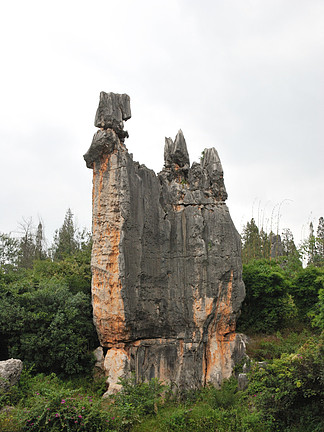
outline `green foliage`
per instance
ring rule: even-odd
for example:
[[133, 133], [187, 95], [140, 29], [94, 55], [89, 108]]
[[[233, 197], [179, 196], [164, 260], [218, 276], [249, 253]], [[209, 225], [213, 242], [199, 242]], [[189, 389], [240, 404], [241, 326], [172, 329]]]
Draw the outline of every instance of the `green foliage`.
[[9, 235], [0, 232], [0, 266], [3, 272], [7, 272], [11, 270], [17, 266], [19, 258], [19, 240], [14, 238]]
[[[44, 258], [42, 246], [43, 236], [41, 223], [39, 224], [35, 242], [30, 241], [33, 237], [30, 222], [23, 225], [25, 234], [20, 243], [14, 242], [15, 250], [21, 250], [23, 241], [27, 242], [25, 253], [18, 256], [25, 256], [25, 267], [29, 267], [30, 259], [32, 267], [27, 269], [19, 268], [23, 262], [18, 260], [15, 267], [11, 262], [10, 267], [1, 266], [0, 271], [0, 335], [1, 339], [0, 358], [17, 357], [22, 359], [27, 365], [34, 364], [36, 371], [61, 373], [68, 375], [90, 371], [93, 363], [90, 351], [96, 347], [98, 343], [92, 320], [92, 311], [90, 294], [91, 278], [90, 260], [91, 250], [91, 239], [85, 231], [78, 238], [78, 247], [73, 255], [69, 255], [64, 259], [54, 262], [49, 259], [34, 260], [36, 251], [38, 256]], [[8, 236], [5, 236], [7, 252], [1, 256], [6, 257], [11, 240]], [[33, 243], [33, 254], [28, 252], [29, 245]]]
[[214, 409], [220, 408], [227, 409], [235, 406], [240, 404], [240, 399], [237, 392], [237, 382], [233, 377], [231, 379], [224, 381], [220, 390], [212, 386], [211, 385], [202, 390], [202, 400], [206, 402]]
[[51, 432], [68, 431], [99, 431], [132, 432], [171, 431], [202, 432], [213, 430], [220, 432], [270, 432], [275, 431], [286, 432], [291, 431], [320, 432], [323, 425], [321, 411], [323, 401], [324, 369], [323, 334], [318, 340], [311, 338], [294, 354], [285, 354], [262, 369], [255, 367], [250, 374], [250, 384], [246, 393], [237, 390], [237, 382], [233, 378], [224, 382], [220, 390], [211, 386], [195, 391], [193, 396], [183, 404], [180, 400], [166, 398], [166, 388], [157, 380], [136, 384], [134, 378], [122, 380], [123, 388], [119, 394], [103, 400], [97, 392], [101, 384], [88, 383], [84, 380], [63, 381], [53, 374], [46, 376], [41, 374], [34, 377], [27, 374], [21, 378], [21, 388], [14, 391], [17, 397], [9, 402], [18, 404], [12, 412], [0, 415], [0, 430], [4, 432], [47, 431]]
[[123, 430], [128, 431], [135, 424], [140, 422], [144, 415], [155, 415], [158, 410], [158, 406], [161, 401], [161, 395], [165, 387], [158, 379], [153, 379], [147, 383], [144, 382], [136, 383], [134, 374], [130, 379], [121, 379], [119, 383], [123, 386], [121, 390], [114, 398], [114, 405], [116, 406], [118, 414], [122, 419]]
[[294, 354], [283, 354], [280, 359], [276, 359], [265, 368], [255, 366], [250, 375], [250, 383], [248, 389], [252, 404], [263, 413], [265, 419], [274, 423], [279, 430], [283, 430], [287, 427], [296, 427], [297, 429], [311, 432], [322, 431], [324, 426], [322, 414], [324, 399], [324, 333], [317, 339], [311, 338]]
[[298, 252], [295, 253], [288, 256], [277, 257], [275, 261], [281, 268], [285, 277], [289, 279], [289, 280], [294, 277], [299, 272], [303, 269], [301, 260]]
[[265, 231], [261, 229], [260, 231], [253, 218], [244, 227], [242, 237], [243, 246], [242, 249], [242, 260], [244, 264], [248, 263], [252, 260], [265, 258], [269, 258], [270, 254], [271, 242], [270, 237]]
[[274, 260], [281, 263], [282, 267], [292, 272], [302, 266], [301, 258], [300, 254], [295, 245], [293, 235], [290, 229], [286, 228], [282, 231], [282, 236], [276, 235], [271, 231], [268, 233], [261, 227], [260, 229], [253, 218], [243, 227], [242, 238], [242, 260], [243, 264], [249, 264], [251, 261], [264, 259], [269, 260]]
[[50, 431], [54, 432], [63, 431], [76, 431], [97, 432], [118, 430], [114, 427], [116, 422], [111, 416], [102, 406], [102, 399], [98, 397], [83, 393], [81, 389], [72, 388], [53, 374], [49, 376], [39, 375], [30, 380], [30, 387], [28, 393], [28, 397], [25, 402], [18, 407], [15, 413], [16, 422], [20, 425], [19, 431], [23, 432], [28, 431]]
[[162, 417], [161, 421], [162, 425], [161, 430], [166, 431], [174, 431], [203, 432], [207, 430], [216, 430], [219, 432], [242, 431], [258, 432], [261, 430], [265, 432], [271, 430], [264, 421], [260, 412], [252, 412], [243, 394], [237, 390], [237, 383], [234, 378], [224, 382], [220, 390], [210, 386], [197, 392], [197, 400], [190, 408], [186, 406], [182, 406], [172, 410]]
[[303, 241], [301, 245], [301, 252], [303, 256], [305, 262], [309, 265], [320, 267], [324, 267], [324, 218], [320, 217], [319, 219], [316, 236], [314, 233], [314, 227], [312, 221], [309, 225], [309, 234], [306, 240]]
[[247, 355], [257, 361], [272, 360], [276, 358], [280, 358], [282, 354], [286, 353], [291, 354], [296, 352], [309, 338], [311, 334], [308, 330], [305, 329], [299, 332], [289, 332], [285, 334], [281, 334], [279, 331], [275, 334], [266, 336], [258, 334], [249, 337], [249, 341], [247, 345]]
[[323, 288], [319, 289], [318, 299], [318, 303], [316, 305], [315, 310], [313, 314], [312, 324], [314, 327], [318, 327], [319, 329], [323, 331], [324, 329], [324, 276], [321, 276], [320, 279], [321, 285], [322, 283]]
[[74, 293], [83, 292], [89, 295], [91, 284], [91, 278], [90, 255], [89, 250], [77, 252], [75, 255], [66, 257], [64, 260], [58, 261], [45, 260], [41, 261], [36, 261], [34, 264], [33, 271], [29, 274], [35, 284], [45, 282], [52, 278], [63, 283], [68, 286], [69, 290]]
[[10, 286], [0, 288], [0, 334], [7, 341], [9, 356], [19, 358], [28, 364], [34, 364], [37, 371], [64, 373], [68, 375], [89, 371], [93, 362], [89, 350], [93, 349], [97, 341], [92, 321], [92, 313], [90, 295], [82, 292], [72, 293], [64, 282], [55, 279], [43, 280], [34, 285], [27, 277]]
[[253, 261], [243, 266], [243, 278], [246, 289], [246, 296], [242, 308], [242, 313], [238, 323], [240, 330], [245, 331], [250, 328], [254, 332], [264, 332], [269, 333], [280, 329], [287, 321], [295, 316], [296, 312], [293, 300], [289, 294], [289, 286], [282, 269], [277, 263], [264, 260]]
[[300, 319], [306, 322], [309, 322], [309, 315], [312, 316], [315, 311], [315, 306], [318, 301], [318, 297], [319, 291], [323, 286], [324, 268], [320, 268], [313, 266], [308, 266], [308, 267], [298, 272], [291, 282], [290, 292], [298, 309], [299, 320]]
[[71, 210], [72, 209], [68, 209], [65, 215], [63, 224], [61, 228], [55, 232], [54, 240], [51, 253], [54, 260], [57, 261], [62, 260], [67, 257], [76, 254], [79, 250], [83, 250], [90, 242], [90, 234], [86, 230], [80, 231], [75, 227], [73, 214]]
[[34, 367], [28, 368], [24, 367], [20, 376], [18, 383], [13, 386], [9, 387], [9, 389], [5, 391], [0, 389], [0, 408], [7, 406], [13, 406], [18, 404], [22, 401], [26, 399], [30, 391], [31, 384], [33, 380], [32, 371]]

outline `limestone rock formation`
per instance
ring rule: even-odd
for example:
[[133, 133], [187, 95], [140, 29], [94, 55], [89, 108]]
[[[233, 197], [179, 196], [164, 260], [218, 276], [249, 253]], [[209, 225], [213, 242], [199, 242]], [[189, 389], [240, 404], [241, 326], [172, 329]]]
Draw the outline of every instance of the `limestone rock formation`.
[[270, 254], [272, 258], [276, 258], [284, 255], [284, 250], [281, 238], [282, 237], [278, 234], [279, 235], [273, 235], [271, 239], [271, 250]]
[[6, 391], [12, 386], [16, 384], [19, 380], [23, 367], [23, 362], [18, 359], [9, 359], [4, 361], [0, 361], [0, 388]]
[[92, 295], [94, 319], [101, 345], [105, 353], [104, 367], [108, 378], [109, 394], [119, 389], [118, 380], [134, 370], [139, 381], [156, 377], [166, 382], [175, 382], [179, 387], [194, 388], [210, 383], [217, 385], [231, 375], [235, 362], [243, 358], [245, 345], [243, 338], [235, 332], [236, 319], [245, 294], [242, 273], [240, 238], [234, 226], [225, 202], [227, 195], [224, 184], [221, 162], [215, 149], [205, 149], [200, 163], [190, 164], [185, 140], [181, 129], [174, 140], [166, 137], [164, 153], [165, 167], [158, 175], [143, 165], [133, 161], [124, 144], [125, 133], [122, 122], [130, 117], [129, 96], [102, 92], [95, 124], [102, 128], [95, 135], [89, 150], [84, 156], [87, 166], [93, 169], [93, 232], [92, 269]]

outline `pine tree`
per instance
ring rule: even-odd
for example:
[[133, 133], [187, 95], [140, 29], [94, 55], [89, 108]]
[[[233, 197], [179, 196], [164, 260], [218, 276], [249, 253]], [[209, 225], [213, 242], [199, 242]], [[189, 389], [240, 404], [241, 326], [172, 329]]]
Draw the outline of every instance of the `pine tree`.
[[273, 235], [273, 234], [271, 231], [269, 235], [261, 228], [260, 232], [261, 248], [261, 253], [262, 257], [268, 259], [270, 258], [271, 248], [271, 239]]
[[10, 268], [18, 266], [19, 252], [20, 254], [19, 245], [19, 240], [13, 237], [9, 234], [0, 233], [0, 268], [6, 271]]
[[323, 266], [324, 264], [324, 218], [320, 216], [317, 229], [317, 234], [315, 240], [315, 255], [313, 259], [313, 263], [318, 266]]
[[306, 240], [304, 240], [301, 246], [301, 253], [303, 254], [303, 258], [307, 263], [307, 265], [311, 265], [322, 266], [324, 265], [324, 221], [323, 217], [320, 217], [317, 230], [317, 234], [315, 237], [313, 223], [311, 222], [309, 226], [309, 234]]
[[282, 237], [281, 242], [282, 240], [283, 251], [285, 256], [289, 256], [296, 255], [297, 251], [296, 245], [295, 245], [292, 231], [288, 228], [287, 228], [282, 231]]
[[68, 209], [65, 215], [64, 221], [62, 227], [55, 232], [53, 248], [52, 247], [54, 260], [60, 260], [64, 259], [64, 257], [72, 255], [79, 249], [79, 245], [76, 239], [76, 235], [77, 231], [74, 225], [72, 209]]
[[243, 244], [242, 253], [242, 257], [243, 263], [247, 263], [254, 259], [258, 259], [262, 258], [261, 245], [261, 240], [258, 228], [253, 217], [249, 223], [248, 221], [246, 225], [243, 229], [242, 240]]

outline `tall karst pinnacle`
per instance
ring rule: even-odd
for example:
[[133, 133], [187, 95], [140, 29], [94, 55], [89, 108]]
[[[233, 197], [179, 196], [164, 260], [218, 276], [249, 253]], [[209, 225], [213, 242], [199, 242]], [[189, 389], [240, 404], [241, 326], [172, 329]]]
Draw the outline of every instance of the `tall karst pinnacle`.
[[166, 137], [164, 152], [165, 166], [158, 175], [143, 165], [133, 161], [124, 144], [126, 133], [123, 122], [131, 117], [129, 96], [102, 92], [95, 122], [99, 128], [88, 151], [84, 156], [88, 168], [93, 169], [93, 215], [92, 294], [94, 321], [105, 354], [104, 364], [109, 394], [119, 389], [118, 379], [134, 371], [138, 380], [147, 380], [156, 377], [166, 382], [175, 382], [179, 387], [194, 388], [210, 383], [218, 385], [232, 374], [234, 364], [245, 354], [243, 337], [235, 332], [236, 320], [245, 294], [242, 271], [240, 238], [234, 226], [225, 202], [227, 195], [223, 179], [223, 170], [217, 151], [213, 148], [204, 150], [200, 163], [194, 162], [191, 167], [185, 139], [181, 129], [174, 140]]

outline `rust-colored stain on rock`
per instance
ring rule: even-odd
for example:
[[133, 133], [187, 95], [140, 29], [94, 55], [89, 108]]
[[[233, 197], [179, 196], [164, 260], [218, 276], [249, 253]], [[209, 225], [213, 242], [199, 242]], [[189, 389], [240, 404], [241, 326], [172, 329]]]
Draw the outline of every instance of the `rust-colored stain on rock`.
[[223, 171], [216, 149], [204, 149], [199, 163], [195, 162], [191, 165], [183, 133], [180, 129], [174, 141], [167, 137], [164, 152], [164, 168], [157, 174], [134, 160], [123, 143], [128, 134], [124, 129], [123, 121], [130, 118], [130, 101], [128, 95], [101, 92], [95, 124], [102, 129], [95, 134], [91, 145], [84, 157], [88, 168], [93, 169], [93, 244], [91, 264], [92, 270], [92, 296], [94, 320], [101, 346], [106, 348], [104, 366], [107, 376], [108, 394], [121, 389], [118, 380], [134, 371], [138, 380], [148, 380], [155, 377], [167, 383], [174, 382], [180, 388], [195, 388], [208, 383], [220, 385], [222, 380], [230, 376], [239, 351], [240, 336], [235, 333], [235, 322], [244, 294], [240, 256], [240, 240], [225, 202], [227, 195], [223, 179]]
[[[92, 291], [94, 319], [101, 342], [105, 347], [118, 341], [127, 339], [127, 334], [121, 285], [119, 278], [119, 252], [121, 217], [117, 197], [118, 192], [115, 187], [116, 181], [115, 177], [116, 171], [110, 169], [113, 162], [114, 154], [109, 154], [102, 158], [99, 163], [94, 164], [93, 175], [93, 188], [94, 192], [93, 205], [93, 236], [95, 240], [92, 253]], [[110, 206], [111, 212], [107, 215], [107, 206]]]
[[208, 334], [208, 339], [205, 352], [205, 361], [203, 366], [205, 369], [205, 384], [209, 382], [215, 384], [219, 384], [223, 379], [228, 378], [232, 374], [231, 354], [234, 348], [230, 345], [235, 341], [236, 336], [235, 329], [235, 322], [232, 316], [233, 312], [231, 299], [232, 295], [233, 279], [233, 271], [232, 269], [229, 281], [226, 288], [220, 286], [220, 292], [221, 294], [217, 302], [214, 318], [209, 327]]

